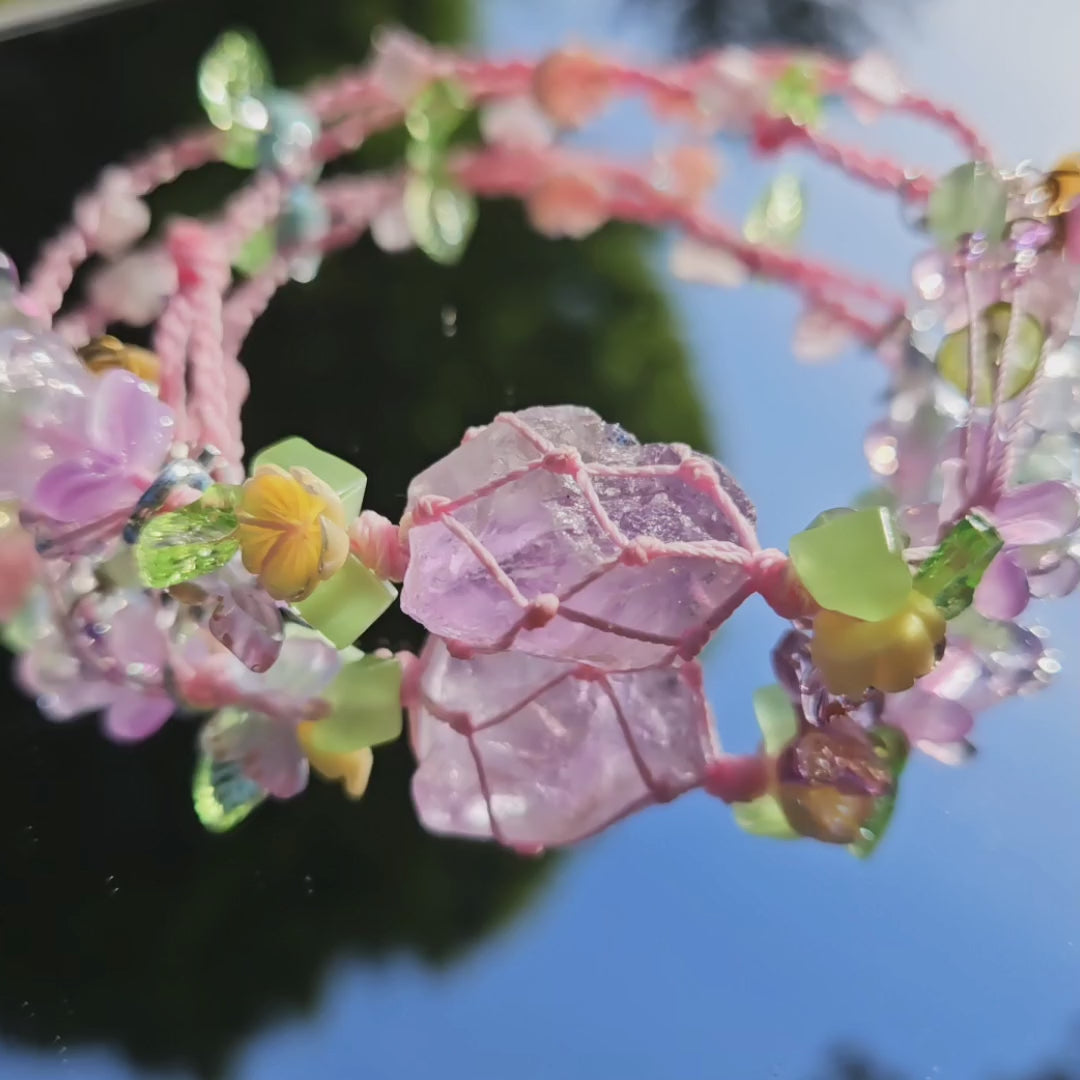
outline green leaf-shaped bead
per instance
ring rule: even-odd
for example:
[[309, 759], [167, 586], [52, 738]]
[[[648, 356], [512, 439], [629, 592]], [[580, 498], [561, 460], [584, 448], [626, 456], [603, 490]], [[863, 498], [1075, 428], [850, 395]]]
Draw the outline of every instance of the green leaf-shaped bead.
[[971, 162], [957, 167], [942, 177], [930, 195], [927, 206], [927, 227], [944, 248], [951, 250], [962, 237], [973, 234], [982, 236], [992, 243], [1001, 239], [1006, 229], [1008, 197], [1006, 186], [1000, 175], [989, 165]]
[[757, 722], [762, 734], [764, 750], [767, 754], [774, 756], [780, 753], [798, 734], [798, 721], [794, 706], [785, 690], [780, 685], [772, 685], [758, 689], [753, 696], [753, 708]]
[[876, 849], [884, 837], [893, 815], [899, 791], [899, 781], [908, 758], [909, 747], [905, 736], [896, 729], [884, 726], [872, 730], [869, 735], [875, 746], [875, 753], [890, 771], [893, 781], [890, 791], [876, 800], [872, 813], [860, 829], [860, 838], [847, 847], [850, 852], [860, 858], [869, 857]]
[[198, 69], [198, 97], [212, 124], [225, 132], [236, 126], [245, 127], [245, 110], [249, 110], [257, 94], [271, 82], [271, 69], [265, 54], [257, 39], [246, 31], [234, 29], [223, 33], [203, 56]]
[[766, 794], [748, 803], [735, 803], [732, 808], [735, 822], [743, 831], [756, 836], [788, 840], [799, 839], [800, 835], [790, 825], [779, 801], [774, 795]]
[[789, 66], [773, 85], [770, 97], [771, 110], [777, 115], [788, 117], [793, 123], [807, 127], [814, 126], [820, 122], [823, 111], [823, 99], [817, 70], [809, 64], [796, 63]]
[[1003, 540], [991, 524], [979, 515], [973, 513], [968, 515], [954, 526], [935, 550], [922, 564], [914, 578], [914, 588], [931, 599], [946, 619], [955, 618], [972, 604], [976, 588], [993, 560], [1003, 547]]
[[423, 145], [437, 151], [444, 151], [469, 114], [469, 100], [463, 88], [453, 80], [437, 80], [427, 85], [415, 98], [406, 113], [405, 126], [413, 143]]
[[750, 242], [783, 247], [792, 245], [802, 230], [804, 219], [805, 202], [801, 180], [792, 175], [786, 174], [776, 177], [755, 203], [744, 225], [744, 235]]
[[1005, 356], [1005, 347], [1013, 317], [1013, 308], [1009, 303], [997, 302], [981, 312], [980, 350], [974, 359], [975, 392], [969, 396], [970, 340], [970, 327], [965, 327], [946, 336], [939, 347], [935, 362], [941, 376], [981, 407], [988, 407], [994, 402], [994, 389], [999, 370], [1003, 370], [1005, 383], [1002, 389], [1002, 400], [1012, 400], [1029, 385], [1037, 373], [1046, 333], [1040, 322], [1031, 315], [1018, 314], [1010, 354]]
[[194, 809], [200, 821], [209, 832], [222, 833], [232, 829], [247, 817], [266, 797], [266, 792], [242, 773], [237, 762], [218, 762], [204, 754], [199, 757], [193, 778], [192, 793]]
[[150, 588], [165, 589], [196, 578], [224, 566], [238, 550], [238, 541], [233, 537], [237, 526], [236, 507], [240, 489], [231, 486], [217, 485], [207, 490], [199, 500], [180, 510], [157, 515], [142, 527], [134, 549], [141, 580]]
[[317, 751], [333, 754], [345, 754], [394, 740], [402, 731], [401, 666], [395, 659], [366, 655], [346, 663], [329, 688], [321, 695], [331, 707], [331, 712], [311, 728], [311, 744]]
[[793, 537], [788, 548], [792, 564], [802, 584], [821, 607], [867, 621], [879, 621], [894, 615], [902, 608], [912, 589], [912, 577], [903, 557], [904, 543], [887, 508], [875, 507], [835, 516]]
[[434, 261], [443, 265], [453, 265], [460, 261], [475, 227], [477, 214], [476, 201], [472, 195], [448, 180], [439, 179], [429, 173], [413, 172], [406, 182], [403, 202], [406, 220], [417, 246]]

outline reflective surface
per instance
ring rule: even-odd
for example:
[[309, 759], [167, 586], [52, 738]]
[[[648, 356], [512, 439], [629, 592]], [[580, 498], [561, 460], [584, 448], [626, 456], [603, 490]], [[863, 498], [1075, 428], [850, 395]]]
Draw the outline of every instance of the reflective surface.
[[[1049, 690], [990, 712], [974, 732], [981, 755], [963, 770], [915, 758], [887, 841], [865, 865], [831, 849], [743, 836], [721, 806], [698, 794], [638, 817], [561, 857], [534, 861], [421, 834], [404, 792], [410, 763], [404, 747], [379, 755], [370, 796], [356, 807], [322, 784], [292, 804], [267, 808], [230, 837], [203, 836], [186, 800], [192, 734], [180, 721], [137, 750], [108, 745], [91, 724], [50, 726], [9, 689], [0, 723], [0, 1077], [105, 1079], [190, 1074], [253, 1080], [300, 1077], [632, 1078], [1065, 1078], [1074, 1019], [1080, 1012], [1079, 739], [1080, 651], [1075, 597], [1038, 611], [1060, 648], [1063, 671]], [[477, 234], [461, 267], [441, 270], [417, 255], [386, 257], [369, 245], [328, 261], [316, 282], [283, 295], [249, 344], [254, 390], [244, 418], [249, 447], [295, 431], [360, 464], [370, 477], [366, 506], [399, 512], [407, 479], [498, 408], [573, 400], [647, 438], [680, 439], [717, 452], [758, 504], [762, 542], [781, 545], [825, 507], [845, 504], [871, 482], [861, 446], [885, 380], [869, 358], [851, 355], [823, 370], [796, 366], [789, 355], [796, 303], [773, 288], [723, 292], [672, 283], [665, 273], [666, 244], [613, 228], [579, 246], [530, 237], [514, 207], [483, 206]], [[534, 52], [578, 37], [654, 56], [672, 43], [664, 5], [487, 0], [478, 4], [313, 2], [298, 16], [294, 3], [190, 1], [128, 11], [0, 48], [0, 99], [6, 108], [0, 241], [22, 266], [96, 168], [172, 125], [196, 119], [195, 60], [223, 23], [240, 19], [258, 30], [286, 84], [359, 56], [372, 23], [395, 16], [434, 36], [469, 33], [491, 50]], [[1048, 162], [1077, 147], [1080, 96], [1074, 61], [1080, 14], [1072, 0], [1032, 0], [1020, 14], [1005, 0], [943, 0], [933, 5], [871, 9], [881, 37], [918, 85], [965, 108], [1005, 159]], [[902, 285], [916, 245], [890, 202], [800, 161], [809, 200], [806, 246]], [[771, 679], [768, 656], [780, 625], [756, 602], [738, 615], [705, 657], [708, 688], [726, 746], [753, 747], [752, 691]], [[852, 135], [944, 168], [952, 149], [906, 124]], [[721, 190], [726, 207], [746, 212], [770, 171], [734, 147]], [[234, 177], [222, 168], [193, 178], [157, 202], [160, 211], [211, 207]], [[649, 144], [639, 113], [624, 108], [597, 126], [605, 144], [632, 152]], [[415, 631], [397, 614], [378, 623], [367, 644], [416, 645]], [[807, 24], [798, 4], [776, 6], [778, 31], [798, 35]]]

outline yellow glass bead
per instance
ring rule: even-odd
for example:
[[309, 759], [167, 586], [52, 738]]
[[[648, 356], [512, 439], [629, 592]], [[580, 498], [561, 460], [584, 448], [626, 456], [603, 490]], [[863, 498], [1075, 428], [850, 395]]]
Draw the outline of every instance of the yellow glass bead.
[[362, 797], [367, 789], [373, 765], [373, 751], [368, 747], [353, 752], [338, 754], [317, 750], [313, 744], [312, 735], [318, 721], [304, 721], [297, 726], [297, 737], [302, 750], [316, 772], [329, 781], [341, 781], [348, 796], [354, 799]]
[[1065, 213], [1080, 201], [1080, 154], [1072, 154], [1059, 161], [1050, 173], [1048, 178], [1053, 195], [1053, 201], [1049, 208], [1049, 214], [1056, 215]]
[[340, 500], [330, 487], [307, 469], [295, 467], [288, 471], [272, 465], [259, 467], [243, 486], [237, 510], [238, 525], [235, 533], [245, 568], [257, 577], [260, 584], [273, 599], [297, 603], [309, 596], [318, 584], [332, 576], [344, 565], [349, 553], [349, 544], [344, 513]]
[[823, 609], [814, 619], [811, 655], [830, 693], [857, 697], [872, 688], [890, 693], [903, 691], [933, 668], [946, 633], [946, 623], [942, 614], [928, 597], [913, 589], [903, 608], [888, 618], [873, 623]]
[[95, 338], [78, 350], [79, 355], [87, 367], [97, 375], [112, 369], [122, 369], [128, 371], [140, 379], [156, 387], [160, 382], [160, 361], [153, 352], [136, 346], [129, 345], [110, 335]]

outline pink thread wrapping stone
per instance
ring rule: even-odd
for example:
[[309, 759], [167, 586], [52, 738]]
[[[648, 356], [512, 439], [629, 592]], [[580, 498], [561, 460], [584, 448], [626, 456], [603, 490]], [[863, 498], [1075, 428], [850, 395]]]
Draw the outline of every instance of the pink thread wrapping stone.
[[722, 758], [696, 662], [621, 674], [586, 673], [572, 664], [511, 652], [454, 660], [443, 641], [431, 638], [420, 657], [421, 672], [410, 710], [410, 739], [419, 764], [412, 782], [413, 799], [424, 826], [434, 832], [493, 839], [526, 852], [576, 842], [636, 811], [706, 784], [710, 770]]
[[512, 648], [542, 656], [590, 664], [605, 670], [632, 670], [695, 655], [722, 621], [753, 591], [751, 565], [757, 545], [752, 504], [720, 465], [682, 445], [643, 444], [586, 408], [559, 405], [503, 415], [467, 437], [463, 444], [412, 481], [405, 518], [410, 557], [401, 595], [402, 609], [436, 635], [450, 640], [456, 655]]

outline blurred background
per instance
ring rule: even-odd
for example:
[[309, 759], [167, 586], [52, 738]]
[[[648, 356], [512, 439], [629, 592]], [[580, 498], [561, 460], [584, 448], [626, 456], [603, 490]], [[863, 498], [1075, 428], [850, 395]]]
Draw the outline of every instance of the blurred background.
[[[319, 783], [292, 803], [264, 808], [233, 835], [206, 837], [189, 809], [193, 729], [178, 721], [141, 747], [110, 746], [91, 721], [51, 726], [5, 680], [0, 718], [0, 1076], [4, 1080], [174, 1078], [265, 1080], [300, 1077], [471, 1080], [1062, 1080], [1080, 1078], [1080, 643], [1076, 597], [1038, 614], [1061, 650], [1064, 670], [1050, 690], [992, 711], [976, 730], [979, 758], [962, 771], [916, 759], [889, 839], [867, 865], [817, 846], [773, 844], [741, 835], [722, 806], [698, 794], [631, 820], [573, 852], [534, 860], [422, 834], [406, 796], [411, 759], [403, 745], [379, 753], [370, 794], [355, 806]], [[370, 478], [367, 506], [397, 515], [410, 476], [499, 409], [569, 401], [590, 405], [645, 439], [681, 439], [720, 455], [758, 504], [763, 542], [780, 545], [823, 508], [846, 503], [868, 484], [861, 435], [878, 413], [885, 380], [869, 358], [852, 353], [827, 370], [798, 367], [789, 355], [796, 302], [762, 285], [731, 293], [675, 283], [666, 272], [667, 239], [615, 225], [578, 244], [532, 236], [516, 206], [489, 203], [462, 266], [440, 269], [416, 253], [388, 257], [367, 242], [329, 260], [313, 285], [287, 289], [256, 328], [245, 353], [254, 388], [243, 419], [249, 448], [295, 432], [363, 466]], [[1009, 163], [1030, 157], [1045, 165], [1080, 146], [1080, 5], [1074, 0], [331, 0], [181, 0], [97, 6], [63, 0], [0, 0], [0, 245], [24, 267], [100, 167], [172, 128], [200, 120], [193, 82], [199, 55], [223, 27], [242, 23], [261, 37], [285, 86], [360, 60], [375, 25], [398, 22], [431, 39], [529, 55], [576, 41], [648, 59], [730, 42], [789, 42], [849, 53], [873, 46], [897, 58], [915, 85], [959, 106]], [[903, 287], [917, 244], [891, 203], [793, 156], [809, 194], [806, 246]], [[776, 619], [760, 605], [743, 610], [705, 657], [710, 694], [725, 744], [747, 750], [756, 742], [749, 697], [768, 675]], [[909, 123], [850, 132], [915, 164], [955, 165], [955, 148]], [[207, 169], [154, 197], [158, 212], [212, 208], [239, 178], [226, 167]], [[722, 204], [738, 217], [753, 203], [771, 168], [726, 145]], [[627, 105], [604, 115], [594, 137], [613, 151], [643, 152], [656, 138], [643, 110]], [[416, 647], [416, 627], [388, 614], [364, 644]], [[356, 165], [379, 163], [386, 145], [366, 147]]]

